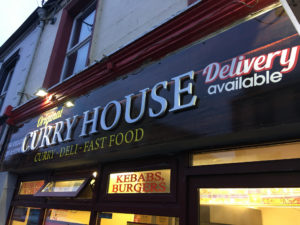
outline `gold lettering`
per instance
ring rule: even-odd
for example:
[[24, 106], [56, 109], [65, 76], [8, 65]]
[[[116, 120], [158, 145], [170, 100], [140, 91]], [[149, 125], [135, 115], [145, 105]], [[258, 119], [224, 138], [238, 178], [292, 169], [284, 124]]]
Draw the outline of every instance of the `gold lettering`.
[[78, 144], [76, 144], [75, 150], [75, 154], [77, 154], [78, 146]]
[[116, 145], [118, 145], [118, 146], [122, 144], [123, 142], [124, 137], [123, 133], [118, 133], [116, 137]]
[[48, 125], [48, 123], [52, 121], [62, 117], [63, 109], [63, 107], [61, 110], [57, 111], [52, 111], [45, 113], [42, 115], [40, 117], [37, 124], [37, 127], [44, 126], [42, 125], [46, 126]]
[[[139, 128], [135, 130], [135, 142], [138, 142], [142, 140], [144, 136], [144, 132], [143, 128]], [[141, 136], [138, 136], [139, 135]]]
[[66, 151], [65, 152], [66, 154], [64, 155], [69, 156], [70, 154], [70, 146], [66, 146]]
[[93, 140], [90, 141], [90, 146], [89, 147], [91, 151], [92, 149], [92, 151], [97, 149], [94, 149], [93, 142]]
[[[40, 157], [41, 153], [36, 153], [36, 154], [34, 158], [34, 162], [36, 162], [40, 161]], [[38, 157], [38, 158], [37, 159], [37, 157]]]
[[60, 151], [60, 158], [64, 156], [65, 154], [65, 147], [62, 147]]
[[[130, 143], [133, 141], [134, 136], [134, 132], [131, 130], [130, 130], [126, 132], [125, 137], [125, 143], [129, 144]], [[128, 137], [129, 134], [130, 140]]]
[[98, 138], [96, 139], [96, 143], [100, 144], [99, 143], [100, 140], [101, 143], [101, 149], [105, 148], [104, 147], [105, 140], [107, 140], [107, 137], [100, 137], [102, 138]]
[[90, 151], [89, 148], [89, 141], [86, 141], [84, 145], [84, 152], [89, 151]]
[[113, 142], [115, 141], [115, 135], [110, 135], [109, 143], [109, 147], [111, 147]]

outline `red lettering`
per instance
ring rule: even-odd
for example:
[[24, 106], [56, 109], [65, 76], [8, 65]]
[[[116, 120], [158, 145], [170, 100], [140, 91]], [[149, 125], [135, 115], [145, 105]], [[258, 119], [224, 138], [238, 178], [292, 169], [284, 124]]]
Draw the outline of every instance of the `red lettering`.
[[127, 184], [127, 192], [133, 192], [132, 187], [134, 186], [131, 184]]
[[150, 182], [154, 180], [154, 174], [152, 173], [146, 173], [147, 180], [146, 178], [147, 182]]
[[146, 181], [143, 174], [141, 174], [138, 179], [138, 182], [145, 182]]
[[118, 191], [118, 185], [114, 184], [116, 185], [113, 185], [112, 191], [113, 193], [117, 193]]
[[143, 191], [147, 193], [150, 192], [151, 192], [151, 184], [149, 183], [144, 183], [143, 186]]
[[155, 183], [151, 183], [151, 192], [157, 192], [157, 184]]
[[161, 172], [156, 172], [155, 175], [155, 181], [159, 181], [163, 179], [161, 175]]
[[125, 182], [129, 182], [130, 180], [130, 175], [129, 174], [125, 175], [124, 183]]
[[122, 179], [123, 175], [118, 175], [117, 177], [117, 181], [115, 182], [119, 183], [123, 183]]
[[137, 180], [137, 175], [136, 174], [132, 174], [131, 176], [131, 180], [129, 181], [133, 182], [136, 182]]
[[134, 185], [134, 191], [138, 192], [139, 193], [140, 193], [142, 188], [141, 185], [143, 184], [138, 183]]
[[159, 184], [160, 190], [159, 188], [158, 192], [165, 192], [166, 190], [166, 184], [167, 183], [163, 182]]

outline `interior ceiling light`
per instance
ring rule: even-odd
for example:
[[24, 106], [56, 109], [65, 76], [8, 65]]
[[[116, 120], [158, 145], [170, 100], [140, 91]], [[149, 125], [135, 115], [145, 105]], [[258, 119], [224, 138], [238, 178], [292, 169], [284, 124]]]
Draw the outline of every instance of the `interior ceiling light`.
[[42, 89], [38, 89], [38, 91], [33, 95], [40, 97], [45, 97], [48, 93], [46, 90]]
[[94, 172], [93, 173], [93, 177], [96, 178], [98, 174], [96, 171]]

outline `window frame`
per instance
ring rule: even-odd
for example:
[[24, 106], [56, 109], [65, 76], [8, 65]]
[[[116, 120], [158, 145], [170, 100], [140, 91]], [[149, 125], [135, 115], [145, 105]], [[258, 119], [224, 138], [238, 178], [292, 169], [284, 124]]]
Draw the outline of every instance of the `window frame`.
[[[91, 4], [95, 6], [95, 12], [94, 25], [95, 23], [97, 14], [98, 2], [101, 0], [84, 0], [86, 1], [78, 0], [72, 0], [63, 9], [54, 44], [47, 68], [46, 73], [42, 87], [48, 89], [59, 84], [73, 76], [69, 74], [68, 78], [63, 80], [62, 78], [64, 70], [64, 65], [69, 42], [71, 36], [74, 20], [79, 13], [84, 9], [88, 8]], [[88, 50], [87, 65], [88, 67], [89, 61], [90, 45]], [[92, 43], [93, 35], [94, 30], [93, 29], [90, 42]]]
[[[87, 67], [87, 66], [89, 62], [89, 54], [94, 28], [96, 13], [96, 1], [93, 1], [90, 3], [80, 12], [73, 18], [72, 29], [69, 38], [68, 44], [65, 55], [63, 67], [62, 72], [60, 76], [60, 82], [61, 82], [68, 78], [73, 76], [79, 72], [74, 72], [75, 64], [76, 66], [76, 60], [74, 63], [73, 68], [74, 66], [73, 71], [71, 74], [67, 74], [67, 71], [69, 62], [68, 58], [73, 54], [79, 51], [84, 46], [88, 43], [88, 50], [86, 58], [85, 65], [81, 70], [82, 70]], [[77, 43], [73, 45], [74, 39], [77, 37], [76, 32], [77, 26], [81, 19], [86, 18], [84, 17], [89, 16], [89, 15], [95, 11], [95, 15], [94, 15], [91, 33], [84, 39], [80, 42], [78, 39], [78, 43]], [[80, 32], [79, 35], [80, 37]]]

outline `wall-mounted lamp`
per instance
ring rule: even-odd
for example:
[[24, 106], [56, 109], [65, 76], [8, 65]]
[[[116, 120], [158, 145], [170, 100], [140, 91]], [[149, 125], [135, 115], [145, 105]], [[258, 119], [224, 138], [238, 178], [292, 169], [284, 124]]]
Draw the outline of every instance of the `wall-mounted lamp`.
[[36, 93], [34, 93], [34, 95], [39, 97], [43, 97], [47, 96], [48, 92], [44, 89], [38, 89]]
[[73, 102], [71, 101], [67, 101], [65, 104], [66, 107], [70, 108], [75, 106]]

